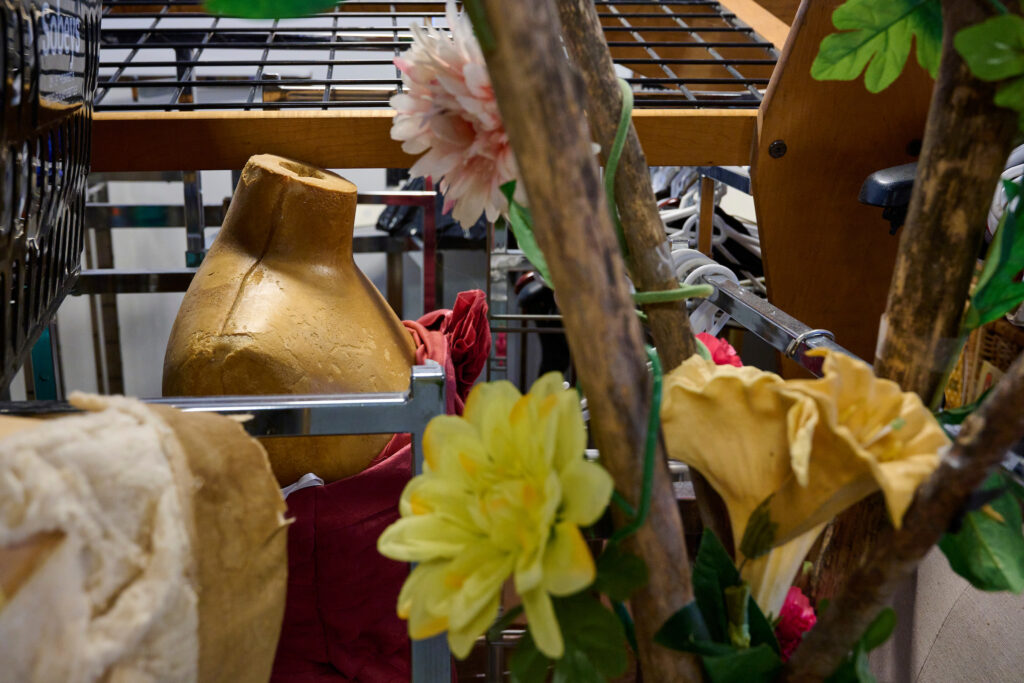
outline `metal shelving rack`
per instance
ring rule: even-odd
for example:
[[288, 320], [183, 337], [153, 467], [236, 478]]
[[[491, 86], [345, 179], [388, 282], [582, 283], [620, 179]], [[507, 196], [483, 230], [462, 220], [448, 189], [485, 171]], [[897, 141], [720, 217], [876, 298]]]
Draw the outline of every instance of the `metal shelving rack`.
[[[409, 390], [405, 392], [337, 395], [289, 396], [232, 396], [153, 399], [147, 402], [169, 405], [187, 412], [215, 412], [227, 416], [248, 417], [242, 424], [251, 436], [325, 436], [354, 434], [411, 433], [413, 442], [414, 474], [421, 473], [423, 464], [422, 437], [431, 417], [445, 414], [445, 373], [436, 362], [428, 360], [423, 366], [413, 366]], [[450, 661], [446, 640], [442, 637], [413, 643], [412, 680], [416, 683], [427, 683], [450, 680]], [[73, 412], [68, 403], [52, 401], [0, 403], [0, 415], [39, 416]]]
[[[445, 25], [444, 2], [347, 0], [332, 11], [307, 19], [244, 21], [202, 14], [198, 0], [106, 0], [104, 7], [101, 40], [100, 77], [96, 97], [96, 111], [160, 111], [376, 108], [386, 107], [390, 97], [402, 91], [400, 74], [392, 61], [411, 45], [410, 23]], [[596, 0], [610, 47], [635, 90], [637, 106], [663, 108], [730, 107], [757, 108], [778, 56], [775, 47], [718, 2], [699, 0], [644, 2], [636, 0]]]

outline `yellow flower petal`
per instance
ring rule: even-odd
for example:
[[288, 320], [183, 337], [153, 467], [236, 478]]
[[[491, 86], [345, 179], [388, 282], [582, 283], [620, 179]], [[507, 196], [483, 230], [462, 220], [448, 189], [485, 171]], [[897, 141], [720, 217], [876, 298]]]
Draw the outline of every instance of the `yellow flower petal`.
[[521, 593], [524, 608], [532, 637], [539, 650], [548, 657], [554, 659], [560, 658], [564, 652], [564, 644], [562, 636], [549, 595], [542, 587], [525, 593]]
[[474, 644], [477, 640], [491, 625], [497, 617], [500, 600], [500, 594], [495, 593], [488, 602], [477, 614], [474, 620], [459, 628], [452, 627], [448, 633], [449, 646], [454, 656], [461, 660], [466, 658], [472, 650]]
[[440, 562], [419, 564], [410, 574], [399, 594], [397, 609], [399, 617], [407, 619], [410, 637], [414, 639], [428, 638], [443, 632], [449, 627], [445, 605], [450, 599], [452, 591], [446, 588], [443, 580], [446, 563]]
[[686, 463], [702, 473], [726, 502], [737, 548], [752, 511], [794, 475], [791, 464], [794, 451], [799, 459], [807, 457], [809, 428], [816, 418], [815, 405], [810, 399], [781, 392], [783, 380], [776, 375], [750, 367], [717, 366], [694, 355], [666, 377], [661, 418], [668, 456]]
[[564, 519], [582, 526], [588, 526], [596, 522], [607, 507], [613, 490], [613, 480], [606, 470], [598, 465], [587, 461], [580, 457], [563, 469], [561, 477], [563, 504], [562, 515]]
[[455, 557], [467, 547], [479, 542], [480, 536], [435, 515], [421, 515], [402, 518], [387, 528], [378, 539], [378, 553], [395, 560], [407, 562], [426, 562], [438, 559]]
[[437, 416], [430, 421], [424, 433], [424, 458], [428, 471], [437, 473], [445, 477], [450, 477], [459, 482], [468, 481], [482, 465], [486, 457], [485, 445], [476, 429], [464, 419], [453, 416]]
[[557, 398], [556, 413], [554, 417], [557, 422], [557, 433], [554, 457], [552, 461], [553, 466], [560, 471], [583, 457], [587, 441], [586, 429], [583, 419], [579, 398], [575, 391], [563, 391]]
[[500, 594], [501, 587], [512, 571], [513, 563], [512, 556], [501, 553], [487, 543], [481, 543], [477, 548], [464, 554], [449, 564], [445, 575], [446, 585], [456, 591], [451, 603], [449, 614], [450, 627], [454, 630], [462, 629], [479, 620], [481, 610], [487, 609], [494, 597]]
[[463, 418], [476, 429], [484, 443], [490, 446], [492, 441], [500, 441], [509, 437], [509, 415], [516, 402], [521, 398], [521, 394], [510, 381], [493, 382], [477, 384], [470, 393], [466, 401]]
[[591, 553], [582, 534], [576, 525], [568, 522], [557, 524], [545, 551], [543, 560], [544, 574], [544, 588], [551, 594], [557, 596], [567, 596], [580, 591], [593, 583], [595, 576], [595, 564]]
[[750, 583], [752, 596], [765, 615], [779, 616], [790, 586], [792, 585], [802, 567], [808, 553], [825, 525], [819, 525], [808, 532], [778, 547], [774, 548], [767, 554], [755, 559], [749, 559], [744, 563], [741, 575], [744, 580]]

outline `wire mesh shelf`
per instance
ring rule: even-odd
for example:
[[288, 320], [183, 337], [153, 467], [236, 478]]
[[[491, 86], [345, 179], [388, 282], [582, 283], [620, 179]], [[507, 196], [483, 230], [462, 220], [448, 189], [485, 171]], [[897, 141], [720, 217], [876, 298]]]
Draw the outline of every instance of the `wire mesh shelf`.
[[[446, 25], [443, 2], [347, 0], [330, 12], [303, 19], [253, 21], [216, 17], [203, 13], [199, 0], [106, 0], [102, 22], [100, 75], [95, 104], [97, 111], [196, 111], [200, 110], [385, 109], [391, 96], [402, 90], [400, 75], [392, 61], [411, 45], [410, 24]], [[700, 0], [649, 2], [634, 0], [595, 0], [619, 73], [633, 85], [638, 108], [757, 108], [778, 58], [777, 50], [719, 2]]]

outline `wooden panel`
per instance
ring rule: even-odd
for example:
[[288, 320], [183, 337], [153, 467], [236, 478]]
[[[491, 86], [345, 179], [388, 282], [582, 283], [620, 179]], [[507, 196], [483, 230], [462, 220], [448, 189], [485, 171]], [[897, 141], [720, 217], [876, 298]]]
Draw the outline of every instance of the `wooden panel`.
[[756, 31], [761, 36], [772, 43], [779, 50], [783, 49], [789, 33], [790, 26], [789, 22], [784, 21], [764, 7], [765, 2], [757, 2], [753, 0], [718, 0], [721, 5], [736, 14], [738, 18]]
[[793, 25], [800, 4], [800, 0], [757, 0], [759, 4], [783, 21], [789, 25]]
[[[252, 154], [271, 153], [291, 157], [327, 168], [407, 168], [414, 162], [389, 135], [393, 112], [386, 110], [362, 110], [356, 111], [252, 112], [97, 113], [93, 121], [92, 170], [106, 172], [137, 171], [240, 169]], [[740, 165], [749, 163], [757, 114], [754, 110], [644, 110], [634, 111], [635, 124], [650, 165]]]
[[[916, 160], [912, 153], [922, 137], [933, 82], [913, 59], [902, 77], [884, 93], [868, 94], [861, 80], [850, 82], [817, 82], [810, 77], [810, 68], [822, 37], [832, 31], [831, 13], [843, 0], [804, 0], [762, 108], [752, 178], [770, 300], [808, 325], [833, 330], [838, 342], [867, 360], [873, 359], [879, 318], [885, 306], [898, 240], [891, 235], [880, 208], [863, 206], [856, 199], [864, 179], [876, 170]], [[781, 158], [772, 158], [768, 148], [777, 140], [784, 141], [787, 151]]]

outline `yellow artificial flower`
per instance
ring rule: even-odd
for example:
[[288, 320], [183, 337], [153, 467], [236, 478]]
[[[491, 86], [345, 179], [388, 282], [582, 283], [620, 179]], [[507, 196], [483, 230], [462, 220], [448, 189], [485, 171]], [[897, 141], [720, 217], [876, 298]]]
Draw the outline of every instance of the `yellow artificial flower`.
[[464, 417], [443, 416], [432, 419], [424, 436], [425, 472], [409, 481], [399, 502], [402, 518], [387, 528], [378, 541], [379, 552], [392, 559], [418, 563], [403, 586], [398, 601], [398, 616], [408, 620], [410, 638], [423, 639], [447, 631], [451, 651], [460, 659], [468, 655], [474, 642], [496, 618], [503, 584], [510, 575], [522, 600], [533, 638], [542, 653], [557, 659], [565, 649], [550, 597], [576, 593], [593, 583], [596, 568], [579, 527], [595, 523], [607, 506], [614, 484], [605, 469], [584, 459], [586, 434], [577, 394], [563, 389], [561, 375], [551, 372], [538, 380], [524, 397], [509, 381], [481, 384], [474, 388], [467, 400]]
[[[748, 367], [718, 366], [695, 356], [667, 376], [662, 421], [668, 454], [701, 472], [726, 502], [734, 537], [737, 560], [743, 562], [742, 574], [751, 584], [753, 596], [765, 612], [777, 614], [807, 552], [824, 525], [839, 512], [881, 488], [894, 524], [898, 527], [918, 485], [938, 466], [940, 452], [948, 443], [946, 435], [916, 395], [902, 392], [894, 382], [875, 378], [869, 365], [843, 354], [826, 353], [823, 379], [784, 381], [774, 374]], [[744, 557], [741, 545], [753, 556]]]

